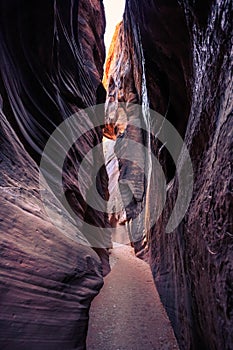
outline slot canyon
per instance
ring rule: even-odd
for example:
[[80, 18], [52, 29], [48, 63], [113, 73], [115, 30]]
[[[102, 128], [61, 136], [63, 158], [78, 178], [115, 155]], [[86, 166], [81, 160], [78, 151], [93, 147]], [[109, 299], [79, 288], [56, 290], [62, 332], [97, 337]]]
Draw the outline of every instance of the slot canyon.
[[[104, 38], [106, 23], [104, 0], [56, 0], [46, 1], [0, 0], [0, 192], [0, 249], [1, 255], [0, 302], [0, 350], [7, 350], [108, 350], [173, 350], [233, 350], [233, 91], [232, 77], [233, 71], [233, 1], [226, 0], [126, 0], [122, 22], [117, 23], [108, 53], [105, 48]], [[138, 338], [126, 340], [127, 345], [118, 344], [117, 335], [111, 347], [91, 346], [98, 334], [90, 334], [90, 309], [95, 313], [102, 303], [109, 320], [113, 329], [121, 320], [111, 319], [110, 307], [115, 308], [115, 300], [121, 295], [123, 308], [127, 308], [126, 294], [134, 289], [143, 288], [147, 282], [148, 288], [137, 306], [132, 298], [128, 311], [143, 322], [144, 309], [152, 324], [134, 330]], [[158, 307], [170, 329], [163, 333], [159, 321], [153, 325], [154, 301], [162, 304]], [[167, 342], [160, 345], [150, 344], [144, 340], [156, 331], [169, 335]], [[118, 291], [117, 280], [122, 282], [125, 293]], [[114, 213], [108, 210], [110, 203], [119, 207]], [[115, 289], [113, 302], [105, 294]], [[140, 274], [145, 268], [145, 284]], [[131, 326], [126, 324], [121, 332]]]

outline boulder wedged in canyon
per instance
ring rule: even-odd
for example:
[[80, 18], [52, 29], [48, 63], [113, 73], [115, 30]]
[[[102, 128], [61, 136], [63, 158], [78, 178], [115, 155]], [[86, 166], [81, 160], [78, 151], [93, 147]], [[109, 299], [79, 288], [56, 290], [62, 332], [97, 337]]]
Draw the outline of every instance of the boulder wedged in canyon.
[[[170, 233], [166, 233], [166, 228], [176, 202], [179, 185], [176, 169], [182, 169], [186, 161], [183, 152], [174, 146], [177, 161], [175, 165], [166, 149], [159, 141], [151, 139], [151, 145], [147, 143], [160, 162], [167, 180], [166, 203], [162, 215], [155, 225], [147, 231], [147, 258], [150, 262], [157, 288], [173, 325], [181, 349], [232, 349], [233, 340], [232, 335], [233, 312], [232, 287], [233, 280], [232, 179], [232, 129], [233, 125], [232, 110], [232, 53], [231, 41], [233, 33], [232, 28], [232, 2], [228, 0], [201, 2], [127, 0], [123, 23], [118, 26], [107, 62], [105, 84], [107, 91], [107, 133], [119, 138], [122, 131], [128, 133], [130, 120], [130, 102], [146, 105], [163, 115], [173, 124], [185, 141], [192, 160], [194, 184], [190, 206], [179, 226]], [[155, 190], [158, 181], [156, 171], [152, 172], [148, 198], [145, 205], [150, 207], [150, 214], [162, 204]], [[128, 180], [135, 181], [135, 177], [130, 175]], [[130, 164], [125, 164], [125, 168], [130, 168]]]
[[[69, 1], [65, 3], [55, 1], [34, 3], [27, 1], [16, 0], [7, 3], [0, 2], [0, 38], [1, 56], [0, 60], [1, 116], [0, 132], [1, 148], [0, 164], [1, 174], [0, 184], [1, 198], [0, 202], [1, 218], [0, 222], [1, 256], [1, 286], [0, 345], [1, 349], [21, 349], [25, 350], [38, 349], [85, 349], [85, 341], [88, 323], [88, 314], [91, 301], [97, 295], [103, 284], [103, 275], [109, 271], [108, 255], [104, 247], [96, 245], [96, 253], [91, 247], [94, 243], [86, 241], [84, 226], [86, 221], [96, 226], [97, 236], [94, 240], [102, 239], [97, 227], [106, 226], [106, 215], [89, 207], [80, 193], [76, 172], [83, 156], [102, 141], [102, 127], [92, 127], [92, 114], [82, 111], [83, 123], [89, 125], [91, 130], [73, 145], [65, 161], [63, 171], [63, 186], [66, 198], [75, 214], [84, 222], [83, 226], [75, 225], [66, 218], [65, 225], [60, 225], [62, 218], [60, 193], [48, 193], [46, 197], [52, 216], [46, 211], [41, 197], [46, 190], [39, 182], [39, 167], [43, 150], [50, 136], [61, 123], [76, 112], [105, 101], [105, 90], [101, 82], [105, 52], [103, 38], [105, 23], [103, 4], [98, 1]], [[98, 190], [103, 198], [107, 197], [107, 176], [106, 171], [103, 166], [97, 177]], [[52, 170], [56, 168], [56, 159], [63, 146], [58, 144], [53, 157], [49, 161]], [[86, 175], [87, 187], [93, 178], [90, 171]], [[91, 169], [95, 167], [95, 159], [92, 159]], [[88, 196], [88, 188], [84, 187], [84, 193]], [[103, 154], [99, 153], [99, 161], [103, 158]], [[83, 126], [79, 125], [81, 135]]]

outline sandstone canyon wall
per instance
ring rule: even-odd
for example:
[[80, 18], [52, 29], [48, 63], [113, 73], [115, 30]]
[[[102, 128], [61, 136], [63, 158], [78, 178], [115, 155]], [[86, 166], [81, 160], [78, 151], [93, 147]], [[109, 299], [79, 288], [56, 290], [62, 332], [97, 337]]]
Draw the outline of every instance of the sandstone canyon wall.
[[[132, 139], [149, 147], [159, 160], [167, 180], [166, 204], [161, 217], [150, 230], [142, 230], [136, 238], [135, 251], [150, 262], [156, 284], [174, 328], [181, 349], [232, 349], [233, 288], [232, 191], [232, 68], [231, 52], [232, 26], [232, 2], [228, 0], [191, 1], [161, 0], [127, 0], [123, 23], [118, 26], [107, 63], [105, 82], [107, 90], [107, 132], [112, 136], [114, 126], [118, 136], [127, 128], [128, 116], [134, 119], [138, 128], [128, 128], [128, 133]], [[39, 186], [39, 167], [42, 152], [48, 139], [59, 124], [81, 109], [105, 102], [105, 91], [101, 83], [104, 59], [103, 33], [105, 24], [102, 1], [93, 0], [38, 2], [15, 0], [0, 3], [0, 31], [1, 143], [1, 205], [1, 290], [0, 339], [1, 349], [49, 349], [84, 349], [90, 302], [103, 285], [103, 276], [109, 269], [103, 243], [108, 244], [97, 228], [107, 226], [107, 216], [89, 207], [80, 192], [76, 176], [82, 156], [102, 140], [102, 131], [100, 127], [92, 129], [73, 145], [65, 162], [63, 176], [65, 196], [76, 216], [96, 226], [97, 237], [85, 236], [85, 225], [72, 226], [67, 218], [65, 227], [59, 226], [60, 204], [65, 198], [48, 193], [47, 200], [56, 222], [52, 222], [42, 204], [41, 195], [47, 191]], [[194, 186], [190, 206], [179, 226], [171, 233], [166, 233], [166, 226], [176, 201], [179, 185], [176, 169], [181, 169], [186, 160], [180, 149], [175, 149], [177, 161], [175, 165], [165, 147], [156, 139], [148, 140], [148, 134], [139, 132], [140, 127], [154, 123], [148, 111], [150, 107], [167, 117], [185, 140], [192, 159], [194, 174]], [[136, 217], [142, 208], [148, 207], [151, 217], [161, 204], [156, 191], [159, 185], [158, 173], [152, 169], [149, 187], [145, 188], [144, 179], [139, 169], [132, 163], [122, 160], [121, 173], [123, 181], [130, 177], [136, 191], [133, 213]], [[93, 159], [85, 175], [84, 193], [90, 197], [89, 186], [92, 182], [91, 169], [102, 163], [102, 153], [97, 160]], [[103, 166], [97, 177], [97, 188], [103, 198], [107, 198], [107, 175]], [[94, 125], [95, 111], [82, 113], [84, 124]], [[80, 237], [89, 240], [105, 263], [101, 265], [98, 255], [88, 246], [80, 245]], [[99, 111], [99, 124], [103, 123], [103, 111]], [[62, 150], [58, 144], [55, 154], [56, 158]], [[143, 106], [143, 111], [134, 107], [135, 102]], [[48, 162], [53, 168], [56, 163], [51, 157]], [[144, 228], [148, 227], [148, 217], [144, 218]], [[52, 177], [51, 182], [56, 191], [56, 181]], [[82, 134], [82, 122], [76, 125]]]
[[[0, 349], [44, 350], [53, 350], [84, 349], [88, 322], [88, 314], [91, 301], [98, 293], [103, 284], [103, 275], [109, 270], [105, 249], [96, 250], [106, 262], [103, 270], [99, 257], [91, 247], [80, 244], [79, 233], [84, 232], [82, 227], [69, 226], [69, 219], [65, 227], [60, 227], [52, 222], [44, 208], [41, 198], [43, 190], [39, 184], [39, 166], [42, 152], [49, 137], [58, 125], [79, 110], [105, 101], [105, 91], [101, 83], [105, 53], [103, 38], [105, 27], [104, 9], [101, 1], [42, 1], [38, 2], [16, 0], [8, 2], [1, 0], [0, 7], [0, 64], [1, 110], [0, 141], [1, 197], [0, 202], [1, 278]], [[65, 163], [63, 181], [67, 199], [75, 213], [82, 218], [90, 216], [96, 225], [105, 224], [105, 217], [98, 213], [94, 213], [85, 204], [85, 200], [80, 194], [75, 173], [77, 167], [83, 154], [100, 142], [102, 135], [101, 128], [94, 128], [73, 146]], [[107, 196], [107, 179], [106, 172], [103, 168], [98, 184], [99, 190], [103, 197]], [[46, 198], [53, 213], [59, 213], [59, 199], [50, 192]], [[92, 124], [91, 115], [83, 113], [83, 123]], [[58, 144], [54, 159], [49, 159], [49, 164], [56, 164], [56, 156], [62, 150]], [[91, 176], [90, 172], [87, 176], [87, 184]]]
[[[106, 122], [108, 126], [106, 133], [118, 135], [121, 127], [129, 134], [130, 102], [147, 105], [167, 118], [179, 132], [184, 139], [192, 159], [194, 185], [190, 204], [184, 218], [173, 232], [166, 234], [166, 227], [176, 201], [179, 185], [176, 169], [181, 169], [187, 161], [180, 149], [176, 149], [177, 161], [175, 165], [165, 147], [152, 137], [151, 145], [141, 137], [139, 142], [146, 142], [160, 162], [167, 180], [166, 203], [162, 214], [154, 226], [145, 233], [147, 244], [143, 251], [146, 259], [150, 262], [156, 285], [174, 328], [181, 349], [219, 349], [233, 349], [232, 325], [233, 321], [233, 245], [232, 214], [233, 210], [232, 187], [232, 156], [233, 144], [232, 129], [233, 125], [232, 110], [233, 105], [232, 96], [232, 1], [227, 0], [193, 1], [127, 0], [123, 22], [117, 28], [107, 62], [105, 81], [107, 87]], [[151, 216], [161, 202], [154, 189], [158, 175], [152, 171], [150, 187], [146, 205], [150, 207]], [[135, 182], [135, 175], [129, 171], [130, 180]], [[132, 165], [125, 164], [126, 169]], [[137, 246], [136, 251], [142, 249]]]

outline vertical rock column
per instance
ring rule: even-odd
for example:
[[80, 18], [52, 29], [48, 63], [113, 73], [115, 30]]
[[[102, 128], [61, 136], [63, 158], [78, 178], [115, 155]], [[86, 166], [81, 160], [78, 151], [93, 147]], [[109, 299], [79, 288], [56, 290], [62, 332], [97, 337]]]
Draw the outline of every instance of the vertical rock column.
[[[107, 60], [104, 81], [107, 90], [106, 111], [106, 119], [105, 134], [109, 137], [116, 139], [115, 151], [119, 164], [119, 186], [122, 199], [125, 208], [129, 231], [129, 237], [135, 248], [135, 252], [139, 253], [144, 245], [146, 237], [144, 226], [144, 221], [143, 210], [145, 206], [145, 201], [146, 183], [144, 174], [145, 160], [145, 156], [143, 146], [145, 138], [142, 129], [144, 122], [141, 109], [138, 105], [141, 103], [142, 99], [141, 93], [142, 89], [142, 58], [140, 48], [140, 39], [138, 31], [133, 32], [129, 19], [118, 24], [112, 41]], [[138, 153], [132, 146], [133, 143], [138, 146]], [[137, 166], [140, 161], [141, 166]], [[138, 41], [134, 38], [135, 34]]]

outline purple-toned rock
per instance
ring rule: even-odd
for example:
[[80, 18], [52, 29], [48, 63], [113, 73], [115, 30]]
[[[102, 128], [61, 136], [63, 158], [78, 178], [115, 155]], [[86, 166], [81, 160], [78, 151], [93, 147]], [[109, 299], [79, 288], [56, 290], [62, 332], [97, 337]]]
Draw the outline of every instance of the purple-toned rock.
[[[15, 0], [10, 2], [1, 2], [0, 7], [0, 81], [1, 103], [0, 142], [1, 197], [0, 204], [1, 277], [0, 348], [14, 350], [39, 350], [43, 349], [52, 350], [85, 349], [85, 341], [88, 324], [88, 314], [91, 301], [98, 293], [103, 283], [103, 275], [109, 272], [108, 254], [104, 248], [96, 250], [101, 260], [92, 248], [93, 241], [89, 245], [80, 243], [80, 233], [86, 240], [84, 227], [72, 225], [67, 218], [67, 225], [60, 226], [59, 221], [62, 217], [60, 193], [64, 192], [73, 212], [85, 223], [91, 217], [92, 222], [97, 228], [106, 224], [106, 215], [90, 209], [81, 195], [77, 178], [78, 166], [86, 152], [97, 145], [102, 139], [102, 128], [93, 128], [90, 132], [75, 143], [66, 158], [63, 170], [63, 186], [56, 197], [51, 192], [46, 197], [52, 216], [45, 211], [42, 200], [45, 189], [39, 185], [39, 166], [43, 150], [50, 136], [57, 127], [74, 113], [82, 109], [105, 101], [105, 91], [101, 83], [103, 66], [105, 53], [103, 39], [105, 24], [103, 5], [101, 1], [35, 2]], [[107, 198], [107, 171], [102, 167], [97, 179], [98, 190], [102, 197]], [[59, 143], [53, 157], [47, 160], [53, 171], [56, 167], [56, 160], [63, 145]], [[83, 111], [83, 124], [92, 125], [91, 116]], [[86, 177], [87, 184], [93, 179], [90, 171]], [[99, 153], [99, 161], [103, 158], [103, 154]], [[91, 170], [96, 166], [92, 162]], [[51, 178], [56, 182], [51, 171]]]
[[[130, 113], [115, 108], [120, 102], [145, 104], [146, 99], [151, 108], [163, 115], [169, 120], [184, 139], [191, 157], [194, 174], [194, 186], [190, 205], [184, 218], [172, 233], [166, 233], [166, 228], [177, 198], [179, 183], [176, 168], [181, 170], [187, 160], [175, 144], [173, 152], [178, 160], [175, 165], [165, 146], [152, 137], [151, 147], [152, 151], [159, 161], [165, 175], [167, 184], [166, 197], [166, 204], [160, 218], [152, 228], [146, 232], [148, 253], [146, 257], [150, 262], [157, 287], [172, 323], [181, 349], [232, 349], [233, 299], [233, 240], [232, 211], [233, 207], [232, 188], [232, 129], [233, 125], [232, 110], [232, 60], [231, 56], [232, 20], [232, 2], [227, 0], [199, 2], [127, 0], [123, 23], [118, 26], [110, 52], [105, 81], [107, 89], [107, 100], [108, 114], [105, 121], [109, 123], [108, 134], [115, 132], [115, 138], [124, 129], [128, 135], [128, 126], [130, 122]], [[153, 168], [148, 196], [145, 205], [150, 211], [152, 220], [161, 203], [158, 191], [159, 175]], [[136, 176], [130, 169], [131, 165], [127, 163], [123, 173], [129, 172], [128, 180], [135, 182]], [[148, 141], [141, 140], [146, 146]]]

